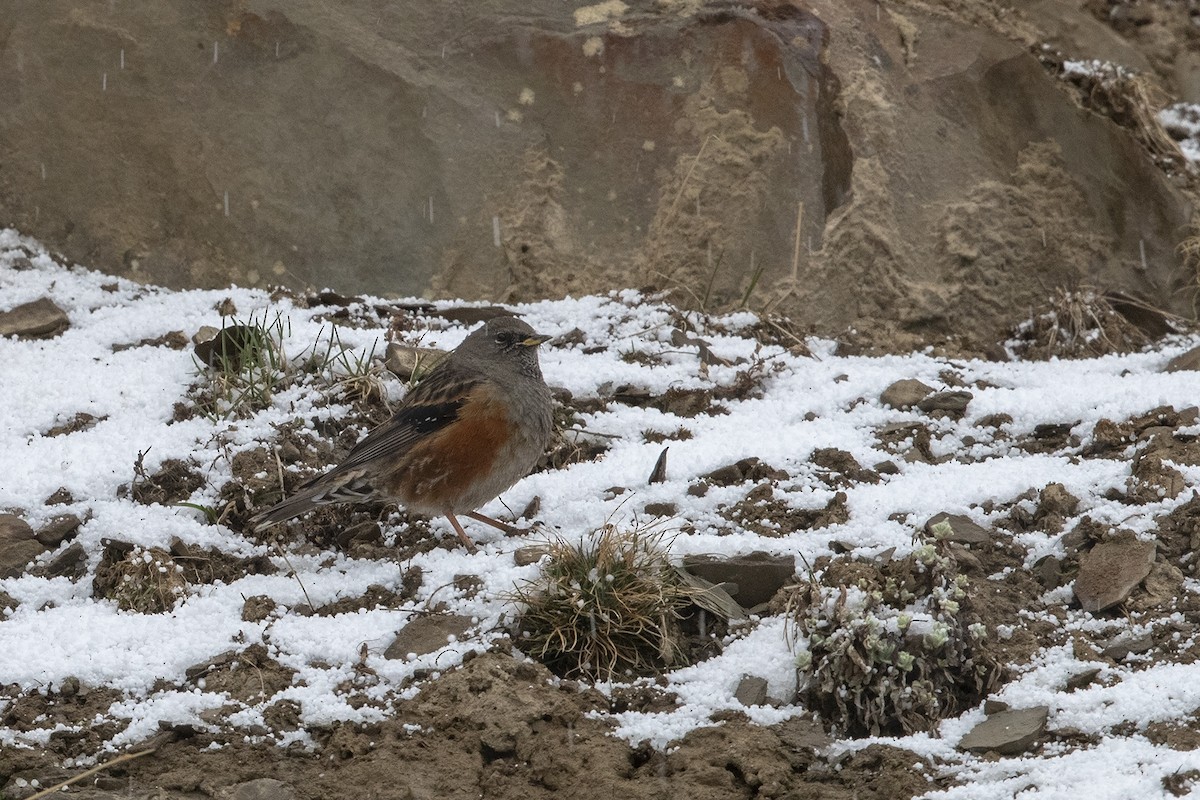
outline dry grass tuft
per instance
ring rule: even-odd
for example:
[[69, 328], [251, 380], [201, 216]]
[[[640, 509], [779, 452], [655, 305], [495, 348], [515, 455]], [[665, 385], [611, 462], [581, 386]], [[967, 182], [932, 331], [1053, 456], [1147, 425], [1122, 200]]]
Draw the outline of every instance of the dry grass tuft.
[[606, 680], [656, 672], [683, 663], [683, 640], [679, 625], [679, 611], [694, 601], [696, 590], [686, 587], [669, 561], [662, 535], [640, 530], [622, 530], [607, 524], [590, 542], [571, 543], [560, 539], [549, 544], [549, 558], [540, 577], [515, 590], [513, 598], [523, 607], [517, 625], [521, 649], [562, 676]]
[[107, 589], [104, 593], [105, 597], [115, 601], [121, 610], [152, 614], [170, 611], [178, 600], [185, 595], [187, 586], [182, 569], [172, 558], [168, 552], [160, 548], [143, 549], [136, 547], [122, 559], [111, 565], [107, 579]]
[[1018, 327], [1010, 344], [1016, 354], [1026, 359], [1085, 358], [1115, 353], [1137, 352], [1150, 342], [1150, 337], [1127, 317], [1118, 311], [1104, 294], [1091, 287], [1068, 289], [1059, 287], [1055, 290], [1046, 307]]

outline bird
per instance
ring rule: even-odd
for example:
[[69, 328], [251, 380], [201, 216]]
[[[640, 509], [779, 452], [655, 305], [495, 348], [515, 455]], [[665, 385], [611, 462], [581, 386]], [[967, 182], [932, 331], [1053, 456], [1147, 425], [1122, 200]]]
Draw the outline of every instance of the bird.
[[460, 514], [512, 534], [520, 530], [475, 511], [527, 475], [545, 451], [554, 431], [552, 396], [540, 369], [537, 348], [552, 337], [535, 332], [527, 323], [511, 315], [492, 318], [471, 332], [457, 348], [440, 360], [404, 398], [392, 417], [362, 438], [342, 462], [299, 487], [293, 495], [250, 518], [247, 526], [256, 531], [285, 521], [323, 504], [394, 501], [423, 516], [445, 516], [469, 552], [476, 549], [457, 518]]

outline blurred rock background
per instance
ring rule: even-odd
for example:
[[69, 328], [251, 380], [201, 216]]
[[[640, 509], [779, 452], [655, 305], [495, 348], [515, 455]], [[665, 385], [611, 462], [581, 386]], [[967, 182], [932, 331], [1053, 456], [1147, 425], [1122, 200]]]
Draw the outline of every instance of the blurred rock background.
[[177, 287], [284, 284], [371, 293], [524, 300], [631, 287], [672, 291], [680, 303], [715, 311], [741, 307], [787, 314], [798, 333], [855, 334], [885, 348], [944, 341], [967, 352], [984, 351], [1058, 287], [1094, 287], [1192, 318], [1198, 275], [1180, 246], [1192, 235], [1197, 170], [1178, 150], [1189, 130], [1164, 130], [1159, 113], [1174, 104], [1200, 103], [1200, 3], [1163, 0], [828, 0], [776, 2], [489, 0], [441, 3], [314, 0], [156, 3], [0, 0], [0, 223], [37, 237], [69, 258], [120, 275]]

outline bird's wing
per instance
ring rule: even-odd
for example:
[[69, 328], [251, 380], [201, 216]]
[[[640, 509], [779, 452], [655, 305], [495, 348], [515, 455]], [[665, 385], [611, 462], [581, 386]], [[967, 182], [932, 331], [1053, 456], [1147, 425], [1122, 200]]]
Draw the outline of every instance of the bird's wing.
[[375, 494], [374, 481], [379, 473], [373, 459], [401, 457], [415, 445], [457, 419], [460, 410], [486, 383], [485, 377], [476, 369], [446, 359], [409, 393], [393, 417], [373, 430], [353, 448], [344, 461], [297, 488], [295, 494], [253, 517], [247, 524], [253, 529], [278, 523], [326, 503], [368, 500]]
[[436, 368], [407, 395], [402, 405], [390, 419], [373, 430], [353, 448], [344, 461], [323, 477], [331, 477], [357, 470], [374, 459], [384, 456], [395, 457], [407, 452], [413, 445], [457, 419], [459, 411], [485, 380], [477, 371], [444, 361], [440, 368]]

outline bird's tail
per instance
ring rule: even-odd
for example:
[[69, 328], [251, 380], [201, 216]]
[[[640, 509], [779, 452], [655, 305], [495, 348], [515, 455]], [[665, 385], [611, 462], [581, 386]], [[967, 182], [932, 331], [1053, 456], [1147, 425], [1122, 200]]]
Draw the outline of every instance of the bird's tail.
[[256, 514], [247, 521], [247, 528], [251, 530], [260, 530], [286, 521], [309, 511], [324, 503], [319, 496], [325, 494], [326, 486], [311, 486], [271, 507]]
[[334, 471], [320, 476], [300, 487], [296, 493], [277, 504], [254, 515], [247, 522], [248, 530], [258, 530], [278, 524], [305, 513], [321, 505], [346, 502], [360, 502], [375, 498], [374, 489], [357, 472], [343, 473]]

